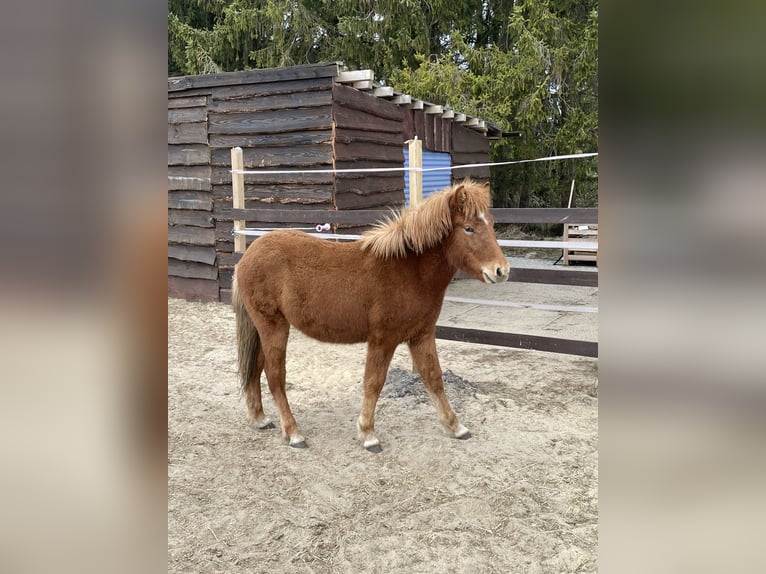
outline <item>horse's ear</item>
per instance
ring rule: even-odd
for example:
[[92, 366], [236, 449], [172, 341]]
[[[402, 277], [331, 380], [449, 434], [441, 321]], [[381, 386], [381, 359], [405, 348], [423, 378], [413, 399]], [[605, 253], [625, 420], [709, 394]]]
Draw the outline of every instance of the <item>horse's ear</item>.
[[485, 189], [489, 190], [490, 186], [490, 185], [489, 181], [488, 181], [484, 183], [483, 186]]
[[467, 197], [467, 193], [463, 184], [461, 184], [457, 187], [456, 187], [450, 202], [452, 210], [458, 212], [463, 212]]

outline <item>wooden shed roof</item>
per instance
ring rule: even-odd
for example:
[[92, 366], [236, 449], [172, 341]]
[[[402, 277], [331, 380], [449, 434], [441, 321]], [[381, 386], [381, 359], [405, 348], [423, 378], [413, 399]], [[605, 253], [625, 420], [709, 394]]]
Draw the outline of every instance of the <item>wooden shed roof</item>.
[[495, 140], [503, 137], [519, 135], [519, 132], [507, 132], [495, 123], [451, 109], [446, 106], [424, 101], [400, 92], [389, 86], [383, 86], [376, 84], [372, 70], [344, 70], [341, 61], [297, 66], [286, 68], [274, 68], [168, 78], [168, 92], [202, 89], [211, 87], [274, 82], [309, 78], [332, 77], [336, 83], [347, 85], [393, 103], [413, 109], [423, 110], [427, 114], [438, 114], [444, 118], [450, 118], [455, 122], [482, 134], [488, 139]]

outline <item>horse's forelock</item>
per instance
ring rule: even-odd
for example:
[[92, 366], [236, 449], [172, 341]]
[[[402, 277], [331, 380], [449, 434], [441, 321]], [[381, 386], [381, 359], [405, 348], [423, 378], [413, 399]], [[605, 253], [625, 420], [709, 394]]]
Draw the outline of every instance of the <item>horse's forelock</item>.
[[[408, 248], [418, 254], [442, 241], [452, 230], [452, 209], [459, 209], [468, 218], [477, 217], [489, 209], [489, 198], [488, 187], [467, 179], [461, 183], [445, 189], [432, 195], [416, 208], [411, 208], [401, 213], [398, 218], [382, 222], [373, 229], [365, 233], [362, 240], [362, 248], [370, 251], [378, 257], [385, 259], [405, 257]], [[455, 202], [456, 194], [460, 194], [459, 201]]]

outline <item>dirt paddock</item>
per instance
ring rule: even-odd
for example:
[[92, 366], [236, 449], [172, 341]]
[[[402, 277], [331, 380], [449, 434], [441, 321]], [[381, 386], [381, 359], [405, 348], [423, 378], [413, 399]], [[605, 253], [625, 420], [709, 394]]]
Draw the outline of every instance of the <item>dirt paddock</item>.
[[[229, 305], [194, 303], [169, 298], [168, 567], [172, 573], [248, 572], [331, 573], [535, 573], [596, 572], [597, 539], [597, 361], [573, 356], [437, 341], [448, 396], [460, 419], [474, 436], [463, 442], [445, 435], [422, 384], [410, 372], [411, 362], [405, 346], [399, 347], [377, 408], [376, 429], [384, 450], [381, 454], [366, 453], [355, 438], [355, 423], [361, 403], [364, 345], [338, 346], [319, 343], [292, 331], [287, 364], [288, 398], [310, 448], [298, 451], [283, 444], [278, 430], [258, 431], [248, 423], [237, 381], [234, 318]], [[264, 380], [264, 403], [268, 417], [277, 420], [277, 414]]]

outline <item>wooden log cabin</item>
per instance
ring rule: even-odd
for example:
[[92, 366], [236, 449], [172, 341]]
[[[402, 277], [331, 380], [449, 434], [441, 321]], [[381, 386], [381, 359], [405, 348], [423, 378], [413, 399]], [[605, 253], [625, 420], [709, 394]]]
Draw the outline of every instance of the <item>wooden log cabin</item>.
[[[386, 167], [404, 167], [406, 141], [416, 136], [423, 141], [424, 167], [428, 167], [429, 153], [444, 157], [451, 166], [489, 162], [489, 140], [509, 135], [494, 124], [398, 93], [390, 87], [376, 87], [369, 70], [343, 72], [338, 62], [282, 68], [168, 78], [168, 295], [204, 301], [229, 301], [233, 268], [239, 256], [233, 252], [232, 217], [225, 212], [232, 208], [231, 147], [242, 146], [245, 169], [306, 170], [295, 174], [245, 174], [245, 207], [266, 210], [325, 210], [330, 211], [402, 207], [405, 203], [405, 172], [350, 174], [311, 173], [315, 169]], [[455, 170], [450, 177], [456, 180], [469, 176], [483, 181], [489, 178], [489, 167]], [[285, 221], [283, 216], [272, 223], [248, 223], [247, 227], [307, 227], [300, 219]]]

